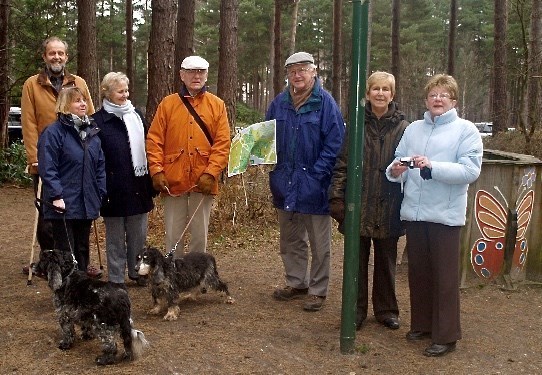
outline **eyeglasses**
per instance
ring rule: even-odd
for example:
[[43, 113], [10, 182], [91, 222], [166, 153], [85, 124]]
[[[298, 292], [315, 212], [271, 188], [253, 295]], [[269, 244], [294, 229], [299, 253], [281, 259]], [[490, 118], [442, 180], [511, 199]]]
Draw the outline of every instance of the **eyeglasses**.
[[433, 93], [428, 95], [428, 98], [432, 100], [436, 100], [437, 98], [442, 99], [450, 99], [451, 97], [452, 96], [448, 93], [441, 93], [437, 94]]
[[310, 67], [302, 67], [304, 68], [292, 69], [287, 71], [287, 76], [290, 77], [294, 77], [297, 75], [295, 74], [303, 75], [308, 72], [312, 70], [311, 69]]
[[183, 69], [186, 73], [194, 75], [197, 74], [203, 75], [207, 73], [207, 70], [205, 69]]

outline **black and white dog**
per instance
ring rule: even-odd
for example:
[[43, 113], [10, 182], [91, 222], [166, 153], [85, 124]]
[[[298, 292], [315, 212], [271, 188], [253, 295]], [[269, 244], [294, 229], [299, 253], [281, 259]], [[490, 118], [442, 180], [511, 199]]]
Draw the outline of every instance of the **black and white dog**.
[[[102, 354], [96, 358], [96, 364], [101, 365], [112, 364], [120, 360], [133, 360], [139, 357], [148, 345], [143, 333], [132, 327], [130, 299], [126, 290], [113, 284], [88, 277], [85, 272], [77, 271], [77, 265], [72, 254], [58, 250], [46, 250], [41, 252], [39, 261], [35, 269], [47, 276], [48, 284], [54, 293], [54, 303], [62, 333], [62, 338], [58, 347], [63, 350], [67, 350], [74, 346], [75, 338], [75, 324], [80, 325], [82, 333], [81, 338], [87, 340], [98, 336], [102, 344]], [[116, 359], [117, 349], [115, 335], [119, 331], [124, 347], [124, 356]]]
[[140, 276], [149, 275], [153, 304], [153, 308], [147, 313], [156, 315], [161, 312], [165, 304], [168, 310], [163, 320], [177, 320], [179, 313], [178, 303], [180, 298], [180, 293], [191, 292], [197, 293], [211, 289], [226, 294], [226, 303], [233, 303], [234, 299], [230, 296], [227, 285], [220, 279], [217, 271], [215, 258], [211, 254], [196, 252], [191, 252], [180, 258], [174, 260], [172, 256], [165, 257], [157, 248], [147, 247], [138, 257], [136, 268]]

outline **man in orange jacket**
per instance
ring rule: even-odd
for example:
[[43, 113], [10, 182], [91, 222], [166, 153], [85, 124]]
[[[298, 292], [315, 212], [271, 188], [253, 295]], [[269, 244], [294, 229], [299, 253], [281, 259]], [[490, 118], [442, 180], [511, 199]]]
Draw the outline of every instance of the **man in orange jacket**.
[[206, 252], [208, 227], [213, 198], [218, 192], [218, 177], [227, 165], [230, 147], [230, 131], [225, 104], [221, 99], [206, 90], [205, 84], [208, 76], [208, 61], [198, 56], [188, 56], [181, 64], [180, 76], [182, 83], [181, 92], [164, 97], [159, 105], [148, 133], [146, 144], [149, 168], [154, 188], [162, 193], [164, 206], [165, 238], [167, 252], [173, 250], [181, 240], [181, 236], [190, 219], [190, 251]]

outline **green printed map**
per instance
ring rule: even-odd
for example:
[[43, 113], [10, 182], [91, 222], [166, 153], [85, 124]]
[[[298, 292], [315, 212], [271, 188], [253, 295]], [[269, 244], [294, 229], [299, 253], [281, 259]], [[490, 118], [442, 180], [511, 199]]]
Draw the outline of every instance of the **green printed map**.
[[231, 143], [228, 167], [228, 177], [230, 177], [245, 172], [249, 165], [268, 164], [276, 164], [276, 132], [275, 130], [276, 120], [262, 122], [253, 124], [242, 129], [236, 134]]

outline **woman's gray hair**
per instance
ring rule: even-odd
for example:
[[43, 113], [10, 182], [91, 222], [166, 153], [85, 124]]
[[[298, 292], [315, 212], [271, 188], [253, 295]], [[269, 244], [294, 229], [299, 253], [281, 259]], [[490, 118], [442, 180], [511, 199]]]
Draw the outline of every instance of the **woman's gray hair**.
[[100, 96], [103, 101], [104, 98], [108, 99], [112, 89], [118, 85], [119, 83], [124, 82], [129, 86], [129, 80], [125, 73], [119, 72], [110, 72], [105, 75], [101, 83], [100, 90]]

